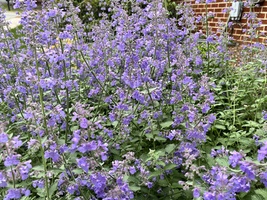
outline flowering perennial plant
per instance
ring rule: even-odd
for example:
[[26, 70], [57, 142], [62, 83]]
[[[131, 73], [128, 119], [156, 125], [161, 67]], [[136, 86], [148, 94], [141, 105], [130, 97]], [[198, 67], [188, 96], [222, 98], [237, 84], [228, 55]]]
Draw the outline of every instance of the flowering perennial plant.
[[[211, 91], [215, 86], [204, 72], [205, 59], [213, 58], [212, 54], [202, 57], [198, 41], [204, 35], [200, 32], [191, 33], [195, 30], [193, 13], [188, 5], [179, 8], [179, 20], [169, 19], [164, 1], [131, 0], [130, 4], [115, 0], [111, 1], [107, 12], [100, 13], [102, 18], [89, 31], [78, 17], [79, 11], [70, 1], [52, 0], [43, 3], [42, 10], [36, 11], [36, 2], [31, 0], [15, 1], [15, 7], [24, 9], [21, 20], [21, 28], [16, 29], [16, 35], [12, 33], [6, 20], [3, 10], [0, 10], [0, 150], [0, 197], [6, 200], [23, 198], [66, 199], [98, 199], [111, 200], [144, 199], [148, 197], [159, 199], [197, 198], [201, 196], [205, 199], [234, 199], [237, 193], [250, 191], [250, 183], [259, 179], [262, 184], [267, 185], [267, 173], [263, 166], [267, 153], [265, 143], [260, 146], [257, 163], [247, 160], [244, 153], [224, 149], [211, 152], [216, 162], [229, 157], [227, 165], [217, 162], [210, 167], [199, 164], [202, 154], [201, 145], [206, 142], [207, 134], [217, 117], [209, 111], [215, 102], [214, 95]], [[214, 36], [207, 37], [207, 44], [213, 44]], [[217, 48], [224, 51], [226, 45], [222, 44]], [[205, 188], [200, 183], [206, 184]]]

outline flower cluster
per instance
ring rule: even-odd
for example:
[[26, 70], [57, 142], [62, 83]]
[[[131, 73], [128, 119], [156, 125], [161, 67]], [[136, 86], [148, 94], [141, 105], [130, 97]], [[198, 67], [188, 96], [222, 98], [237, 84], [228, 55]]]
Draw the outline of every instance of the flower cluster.
[[235, 151], [230, 152], [224, 148], [216, 150], [213, 150], [211, 156], [215, 159], [216, 165], [212, 167], [212, 169], [206, 172], [202, 173], [202, 180], [209, 186], [201, 191], [199, 184], [194, 190], [194, 197], [197, 198], [201, 196], [206, 200], [211, 199], [220, 199], [224, 200], [229, 199], [236, 199], [236, 194], [242, 192], [246, 192], [250, 191], [252, 183], [257, 181], [257, 179], [266, 186], [266, 164], [264, 161], [265, 157], [267, 154], [267, 145], [265, 141], [258, 151], [258, 162], [256, 161], [249, 160], [244, 153]]
[[[160, 0], [133, 0], [129, 1], [111, 0], [107, 12], [101, 13], [101, 17], [87, 27], [78, 16], [79, 10], [69, 1], [48, 1], [43, 4], [42, 10], [35, 11], [35, 0], [16, 1], [15, 7], [21, 7], [24, 11], [21, 16], [21, 28], [16, 29], [16, 36], [10, 31], [2, 10], [0, 10], [0, 117], [0, 150], [1, 154], [0, 179], [0, 186], [3, 190], [3, 199], [19, 199], [24, 196], [45, 198], [49, 200], [67, 195], [72, 199], [96, 199], [115, 200], [142, 199], [150, 196], [163, 198], [176, 194], [182, 185], [184, 189], [195, 188], [193, 192], [194, 198], [203, 195], [204, 199], [234, 199], [236, 193], [249, 191], [251, 182], [259, 179], [266, 186], [267, 174], [263, 169], [263, 162], [266, 157], [266, 142], [261, 146], [258, 155], [258, 163], [248, 161], [244, 153], [224, 149], [211, 151], [215, 161], [224, 157], [230, 157], [227, 166], [215, 164], [209, 167], [197, 164], [202, 154], [200, 147], [207, 139], [207, 134], [217, 117], [209, 112], [216, 100], [211, 90], [215, 87], [207, 74], [203, 73], [206, 59], [228, 59], [228, 54], [223, 54], [226, 48], [225, 43], [215, 47], [221, 52], [220, 56], [208, 53], [203, 56], [199, 48], [199, 41], [203, 33], [196, 31], [195, 20], [192, 10], [187, 4], [178, 10], [179, 19], [169, 19], [165, 3]], [[207, 29], [205, 46], [209, 47], [217, 39], [224, 41], [223, 36], [212, 35]], [[202, 183], [208, 186], [205, 191], [192, 183], [196, 176], [201, 177]], [[204, 19], [207, 23], [211, 13]], [[102, 0], [99, 6], [106, 6]]]
[[[19, 137], [20, 136], [15, 136], [11, 138], [10, 139], [7, 133], [1, 132], [0, 137], [1, 159], [3, 160], [5, 168], [0, 169], [0, 188], [7, 188], [10, 182], [11, 183], [15, 186], [16, 186], [17, 182], [19, 181], [23, 181], [27, 179], [28, 179], [31, 168], [32, 170], [31, 160], [25, 161], [26, 162], [21, 162], [21, 154], [17, 153], [17, 150], [22, 146], [22, 142]], [[7, 190], [7, 193], [4, 199], [6, 200], [15, 199], [19, 199], [23, 196], [29, 196], [31, 191], [26, 188], [20, 187], [14, 187]]]

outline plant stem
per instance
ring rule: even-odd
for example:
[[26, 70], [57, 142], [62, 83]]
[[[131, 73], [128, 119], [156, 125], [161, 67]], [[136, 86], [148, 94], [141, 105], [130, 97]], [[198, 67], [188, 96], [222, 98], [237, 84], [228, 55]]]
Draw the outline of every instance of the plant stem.
[[[47, 199], [50, 200], [49, 188], [48, 184], [47, 169], [46, 160], [44, 156], [44, 147], [43, 147], [41, 138], [39, 134], [38, 135], [37, 133], [40, 144], [42, 159], [44, 171], [45, 181], [45, 187]], [[39, 86], [38, 85], [39, 95], [39, 101], [40, 101], [43, 118], [44, 126], [46, 135], [48, 136], [48, 132], [47, 125], [46, 116], [44, 107], [43, 94], [43, 89]], [[36, 71], [38, 79], [38, 84], [40, 81], [41, 74], [40, 74], [38, 62], [37, 57], [37, 51], [35, 46], [34, 50], [35, 62]]]
[[[66, 121], [65, 138], [65, 143], [67, 143], [69, 132], [69, 122], [70, 108], [69, 91], [66, 85], [65, 84], [66, 98], [66, 107], [67, 105], [66, 112], [67, 110], [66, 117]], [[64, 77], [65, 83], [67, 82], [68, 78], [67, 74], [66, 63], [64, 59], [63, 61], [63, 65]], [[59, 40], [60, 42], [61, 51], [62, 55], [64, 53], [64, 49], [63, 44], [61, 39]]]

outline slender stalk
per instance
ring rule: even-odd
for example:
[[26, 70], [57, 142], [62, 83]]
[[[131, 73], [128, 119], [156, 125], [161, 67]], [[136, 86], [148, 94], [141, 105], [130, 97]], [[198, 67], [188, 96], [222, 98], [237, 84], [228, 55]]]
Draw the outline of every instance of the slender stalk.
[[[62, 156], [64, 164], [65, 169], [70, 173], [71, 177], [72, 180], [75, 181], [75, 177], [73, 173], [69, 168], [67, 165], [68, 164], [66, 160], [64, 155], [62, 153]], [[80, 189], [80, 185], [78, 188], [78, 189], [81, 194], [83, 198], [83, 200], [87, 200], [90, 198], [87, 198], [83, 191], [83, 190]], [[91, 190], [88, 190], [90, 194], [90, 195], [94, 197], [94, 195], [89, 191]]]
[[[69, 127], [70, 111], [70, 106], [69, 91], [67, 87], [65, 85], [66, 97], [66, 107], [67, 105], [66, 112], [67, 110], [66, 117], [66, 122], [65, 139], [65, 143], [67, 143], [69, 132]], [[63, 65], [64, 77], [65, 83], [68, 80], [66, 64], [65, 60], [63, 60]], [[63, 44], [61, 39], [59, 40], [60, 42], [61, 51], [62, 55], [64, 53], [64, 49]]]
[[[49, 76], [52, 77], [52, 73], [51, 72], [50, 67], [47, 61], [46, 60], [46, 64]], [[58, 95], [56, 88], [54, 92], [55, 92], [55, 94], [57, 101], [58, 104], [61, 104], [61, 102]], [[43, 53], [45, 53], [45, 51], [43, 47], [41, 47]]]
[[[45, 182], [45, 187], [47, 199], [50, 200], [49, 187], [48, 183], [47, 170], [47, 165], [46, 160], [44, 156], [44, 147], [43, 147], [41, 138], [39, 134], [38, 135], [38, 139], [40, 143], [41, 153], [42, 157], [42, 161], [44, 170]], [[43, 89], [39, 86], [38, 85], [39, 95], [39, 101], [40, 101], [43, 118], [44, 126], [46, 135], [48, 135], [48, 131], [46, 117], [44, 106], [43, 95]], [[39, 70], [39, 66], [37, 58], [37, 52], [36, 47], [34, 48], [35, 64], [38, 80], [39, 83], [40, 81], [40, 79], [41, 75]]]

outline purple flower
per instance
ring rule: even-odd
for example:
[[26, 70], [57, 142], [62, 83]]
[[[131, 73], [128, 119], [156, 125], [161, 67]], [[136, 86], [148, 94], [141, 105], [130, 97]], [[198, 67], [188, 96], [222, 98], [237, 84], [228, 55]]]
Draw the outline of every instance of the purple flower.
[[264, 172], [260, 174], [260, 180], [265, 186], [267, 189], [267, 172]]
[[47, 158], [45, 159], [51, 158], [53, 162], [58, 162], [60, 160], [60, 156], [57, 151], [58, 150], [52, 150], [54, 151], [50, 150], [49, 150], [45, 151], [44, 157]]
[[220, 171], [216, 173], [215, 176], [215, 180], [214, 185], [219, 188], [220, 186], [221, 188], [228, 185], [228, 175], [223, 172], [220, 172]]
[[105, 153], [107, 152], [102, 152], [100, 153], [101, 159], [102, 161], [106, 161], [108, 158], [107, 154]]
[[264, 141], [264, 145], [258, 150], [258, 161], [261, 161], [265, 159], [267, 154], [267, 140], [265, 143]]
[[81, 153], [83, 153], [96, 150], [97, 149], [97, 145], [96, 141], [90, 141], [92, 142], [85, 143], [81, 145], [78, 149]]
[[204, 200], [216, 200], [216, 196], [215, 193], [209, 192], [204, 192], [204, 197], [203, 195]]
[[147, 182], [146, 184], [148, 188], [152, 188], [153, 187], [153, 183], [151, 182]]
[[77, 184], [73, 185], [68, 186], [67, 190], [70, 194], [74, 194], [75, 192], [79, 192], [79, 188]]
[[1, 133], [0, 136], [0, 143], [4, 143], [8, 142], [8, 135], [5, 133]]
[[22, 166], [21, 165], [19, 169], [21, 177], [22, 180], [26, 180], [28, 178], [31, 167], [32, 169], [31, 161], [27, 161], [25, 162], [24, 162]]
[[92, 174], [90, 177], [90, 181], [92, 185], [92, 188], [97, 195], [98, 198], [100, 198], [104, 197], [107, 180], [105, 176], [104, 176], [100, 173], [96, 173], [98, 174]]
[[245, 161], [241, 161], [240, 164], [240, 168], [247, 176], [250, 180], [255, 180], [255, 175], [256, 177], [255, 171], [252, 164], [249, 163]]
[[200, 192], [198, 188], [194, 188], [193, 192], [193, 196], [194, 198], [198, 198], [200, 196]]
[[187, 85], [192, 83], [192, 78], [187, 76], [185, 78], [184, 76], [183, 83], [183, 84]]
[[1, 171], [0, 174], [0, 187], [2, 188], [7, 187], [7, 180], [3, 173]]
[[15, 166], [19, 164], [20, 162], [18, 158], [21, 156], [18, 155], [10, 155], [12, 156], [7, 156], [4, 162], [4, 165], [7, 167], [11, 166]]
[[86, 173], [88, 173], [89, 167], [89, 163], [87, 161], [86, 157], [83, 157], [79, 159], [76, 159], [76, 161], [79, 167], [83, 169]]
[[116, 120], [116, 115], [114, 113], [110, 113], [109, 116], [110, 121], [113, 122]]
[[5, 196], [4, 200], [16, 199], [20, 199], [21, 197], [21, 193], [19, 189], [9, 189], [6, 196]]
[[262, 112], [263, 118], [265, 120], [267, 120], [267, 112], [265, 111]]
[[19, 199], [23, 196], [28, 196], [30, 195], [30, 191], [29, 190], [24, 188], [19, 188], [21, 189], [10, 189], [8, 190], [6, 195], [4, 199], [5, 200], [10, 200]]
[[212, 114], [208, 117], [209, 124], [210, 122], [211, 124], [216, 120], [216, 116]]
[[22, 146], [22, 141], [20, 140], [19, 139], [20, 136], [15, 136], [17, 137], [13, 137], [11, 141], [13, 145], [13, 148], [17, 149], [18, 148], [21, 146]]
[[33, 148], [38, 145], [39, 141], [35, 139], [30, 139], [27, 144], [28, 144], [28, 149]]
[[214, 40], [213, 36], [211, 35], [207, 37], [206, 42], [209, 43], [213, 42]]
[[234, 176], [228, 181], [231, 183], [232, 187], [231, 186], [231, 191], [235, 193], [242, 192], [248, 192], [250, 189], [250, 184], [248, 179], [246, 178], [248, 177], [241, 176], [243, 177], [238, 176]]
[[210, 110], [210, 106], [208, 104], [204, 104], [202, 108], [202, 112], [205, 113], [206, 113]]
[[132, 174], [132, 175], [136, 173], [136, 170], [134, 166], [130, 167], [129, 170], [130, 174]]
[[86, 118], [82, 118], [80, 121], [80, 127], [85, 129], [88, 128], [88, 120]]
[[229, 163], [232, 167], [236, 167], [239, 163], [239, 162], [243, 157], [243, 155], [238, 152], [234, 151], [233, 151], [229, 157]]
[[36, 180], [32, 182], [32, 186], [35, 188], [44, 188], [44, 180]]

